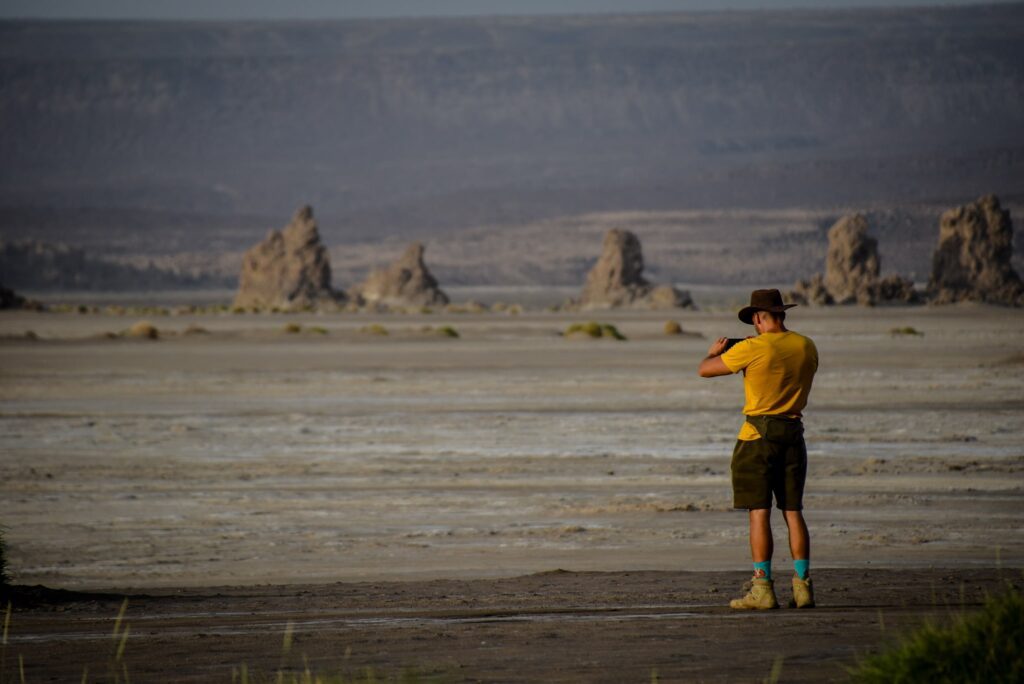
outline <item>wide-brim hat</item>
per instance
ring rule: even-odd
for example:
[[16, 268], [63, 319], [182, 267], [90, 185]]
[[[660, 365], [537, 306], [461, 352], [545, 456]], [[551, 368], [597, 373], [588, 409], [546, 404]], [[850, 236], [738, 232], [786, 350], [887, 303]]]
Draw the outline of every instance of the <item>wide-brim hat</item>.
[[781, 313], [790, 308], [797, 306], [796, 304], [784, 304], [782, 298], [781, 294], [778, 289], [753, 290], [750, 300], [750, 305], [740, 310], [738, 314], [739, 320], [747, 324], [752, 324], [752, 317], [755, 311], [766, 311], [774, 313]]

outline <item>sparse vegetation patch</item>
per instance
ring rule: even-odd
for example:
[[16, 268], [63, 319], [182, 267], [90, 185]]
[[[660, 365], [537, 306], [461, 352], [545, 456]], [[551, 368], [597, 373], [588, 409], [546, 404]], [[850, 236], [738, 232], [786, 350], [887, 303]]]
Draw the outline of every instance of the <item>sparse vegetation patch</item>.
[[902, 327], [897, 327], [890, 330], [891, 336], [924, 336], [924, 333], [917, 330], [911, 326], [906, 326]]
[[390, 333], [385, 326], [375, 323], [359, 328], [358, 332], [365, 334], [384, 336], [388, 335]]
[[589, 322], [572, 324], [564, 331], [563, 336], [568, 337], [574, 337], [607, 338], [623, 341], [627, 339], [614, 325], [591, 321]]
[[486, 307], [482, 304], [476, 301], [471, 300], [461, 304], [452, 303], [445, 306], [444, 311], [451, 314], [480, 314], [486, 312]]
[[460, 336], [456, 329], [450, 326], [446, 326], [436, 327], [427, 325], [420, 328], [419, 331], [424, 334], [433, 335], [452, 338], [459, 338]]
[[851, 673], [853, 681], [863, 684], [888, 684], [892, 682], [950, 682], [1007, 683], [1024, 681], [1024, 601], [1020, 589], [1012, 588], [1004, 594], [990, 597], [980, 613], [960, 616], [941, 626], [930, 621], [904, 639], [898, 646], [866, 659]]

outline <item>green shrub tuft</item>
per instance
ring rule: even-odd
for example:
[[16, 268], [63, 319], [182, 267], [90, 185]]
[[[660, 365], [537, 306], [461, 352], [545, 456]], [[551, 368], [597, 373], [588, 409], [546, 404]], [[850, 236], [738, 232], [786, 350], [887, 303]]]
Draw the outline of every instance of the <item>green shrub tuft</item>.
[[585, 323], [574, 323], [568, 326], [564, 334], [567, 336], [575, 334], [584, 334], [596, 338], [602, 337], [602, 330], [600, 324], [593, 322], [589, 322]]
[[388, 335], [389, 333], [386, 327], [380, 324], [373, 324], [361, 327], [358, 332], [365, 334], [379, 335], [384, 336]]
[[436, 329], [436, 334], [446, 337], [453, 338], [459, 338], [460, 336], [458, 332], [454, 328], [450, 326], [443, 326]]
[[284, 332], [288, 334], [296, 334], [301, 332], [302, 328], [300, 324], [294, 323], [287, 323], [284, 328]]
[[568, 326], [563, 335], [567, 337], [572, 336], [580, 336], [584, 335], [594, 338], [603, 338], [605, 337], [618, 340], [624, 340], [628, 339], [613, 325], [591, 321], [584, 323], [575, 323]]
[[1024, 602], [1024, 598], [1018, 589], [1009, 589], [1005, 594], [989, 597], [980, 613], [961, 615], [945, 627], [928, 622], [907, 637], [899, 646], [866, 659], [851, 673], [853, 681], [865, 684], [900, 682], [951, 682], [1004, 683], [1024, 681]]
[[622, 341], [627, 339], [614, 325], [606, 324], [601, 324], [602, 336], [611, 338]]

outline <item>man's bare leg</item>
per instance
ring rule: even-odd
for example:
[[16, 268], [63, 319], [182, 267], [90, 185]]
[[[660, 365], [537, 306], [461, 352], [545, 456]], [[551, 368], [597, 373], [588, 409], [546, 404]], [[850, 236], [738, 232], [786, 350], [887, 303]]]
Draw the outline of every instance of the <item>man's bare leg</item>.
[[789, 532], [789, 538], [791, 554], [794, 561], [793, 594], [793, 599], [790, 605], [797, 608], [813, 608], [815, 604], [814, 593], [809, 573], [810, 545], [809, 533], [801, 511], [784, 511], [785, 518]]
[[730, 608], [748, 610], [753, 609], [760, 610], [777, 608], [778, 604], [770, 571], [770, 562], [773, 550], [773, 540], [770, 525], [770, 508], [749, 510], [751, 552], [754, 563], [754, 578], [750, 584], [750, 591], [743, 597], [730, 601]]
[[794, 560], [810, 558], [810, 539], [808, 529], [801, 511], [797, 510], [786, 510], [784, 514], [789, 533], [789, 541], [791, 556]]
[[770, 525], [771, 508], [749, 510], [750, 532], [750, 543], [753, 562], [757, 563], [770, 561], [773, 554], [773, 538]]

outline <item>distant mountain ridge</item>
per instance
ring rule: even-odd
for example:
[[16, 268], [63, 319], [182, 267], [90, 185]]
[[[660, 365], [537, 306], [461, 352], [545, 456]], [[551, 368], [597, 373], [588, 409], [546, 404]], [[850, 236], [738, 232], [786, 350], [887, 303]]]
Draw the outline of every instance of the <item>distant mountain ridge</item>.
[[153, 262], [140, 266], [114, 262], [87, 252], [80, 248], [62, 244], [50, 244], [32, 240], [10, 242], [0, 241], [0, 284], [18, 289], [45, 290], [77, 290], [100, 291], [176, 289], [232, 285], [234, 280], [217, 279], [206, 274], [184, 273], [157, 267]]
[[[223, 252], [243, 250], [303, 202], [315, 206], [330, 246], [392, 237], [421, 239], [599, 212], [750, 208], [894, 206], [922, 203], [959, 204], [991, 191], [1008, 198], [1024, 189], [1024, 4], [948, 8], [754, 12], [573, 17], [202, 23], [0, 21], [0, 235], [8, 239], [35, 237], [116, 248], [125, 257], [143, 249], [118, 247], [124, 240], [144, 246], [147, 255], [206, 249]], [[87, 231], [80, 230], [80, 209], [112, 218]], [[133, 224], [132, 212], [148, 218]]]

